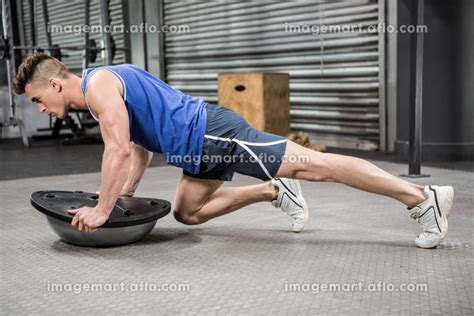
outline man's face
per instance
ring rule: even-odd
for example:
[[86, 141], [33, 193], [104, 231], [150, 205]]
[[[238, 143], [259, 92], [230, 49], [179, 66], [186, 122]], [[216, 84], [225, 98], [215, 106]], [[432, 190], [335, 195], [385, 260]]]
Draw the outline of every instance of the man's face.
[[41, 113], [45, 112], [51, 116], [55, 116], [59, 118], [64, 118], [67, 114], [69, 110], [70, 106], [65, 102], [63, 92], [62, 94], [63, 88], [61, 82], [55, 79], [50, 79], [46, 87], [38, 88], [33, 87], [31, 83], [28, 83], [25, 87], [25, 93], [28, 98], [33, 102], [37, 104], [38, 109]]

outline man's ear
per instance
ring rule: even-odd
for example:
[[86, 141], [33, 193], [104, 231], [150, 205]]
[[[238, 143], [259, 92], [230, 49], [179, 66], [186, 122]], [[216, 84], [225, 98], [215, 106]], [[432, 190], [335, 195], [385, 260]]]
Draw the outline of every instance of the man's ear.
[[58, 79], [54, 78], [50, 78], [48, 81], [48, 85], [52, 87], [58, 93], [62, 91], [62, 84]]

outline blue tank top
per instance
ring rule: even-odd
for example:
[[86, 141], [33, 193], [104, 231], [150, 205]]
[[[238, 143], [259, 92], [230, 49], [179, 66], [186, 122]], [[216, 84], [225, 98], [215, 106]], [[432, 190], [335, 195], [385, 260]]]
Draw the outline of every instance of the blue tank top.
[[[89, 77], [97, 70], [108, 70], [118, 77], [122, 84], [123, 98], [129, 114], [130, 134], [131, 141], [147, 150], [157, 153], [163, 153], [168, 164], [182, 168], [191, 173], [195, 174], [199, 173], [201, 157], [207, 119], [206, 114], [206, 103], [200, 98], [193, 98], [170, 86], [155, 76], [136, 66], [129, 64], [106, 66], [85, 69], [82, 77], [81, 88], [85, 96]], [[88, 105], [90, 111], [93, 117], [98, 121], [97, 116]]]

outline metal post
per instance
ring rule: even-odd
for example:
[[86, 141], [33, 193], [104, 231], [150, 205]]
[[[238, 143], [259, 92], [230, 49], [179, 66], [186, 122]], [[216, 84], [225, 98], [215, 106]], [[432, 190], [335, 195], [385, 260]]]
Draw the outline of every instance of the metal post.
[[[398, 38], [397, 33], [386, 33], [387, 43], [385, 52], [386, 68], [385, 84], [386, 90], [385, 98], [386, 102], [386, 137], [387, 141], [386, 144], [388, 152], [394, 152], [395, 148], [395, 144], [397, 123], [397, 78], [398, 74], [397, 63], [397, 42]], [[387, 25], [392, 25], [396, 28], [398, 28], [398, 2], [386, 0]]]
[[[164, 81], [166, 81], [166, 68], [165, 47], [165, 34], [164, 32], [160, 31], [159, 36], [159, 69], [160, 79]], [[163, 30], [164, 20], [164, 2], [163, 0], [159, 0], [158, 4], [159, 12], [159, 24], [160, 30], [162, 30]]]
[[34, 0], [30, 0], [28, 4], [29, 5], [30, 17], [29, 15], [30, 21], [30, 28], [29, 33], [30, 31], [30, 36], [31, 46], [36, 46], [36, 28], [35, 24], [36, 20], [36, 11], [35, 4]]
[[[423, 86], [423, 33], [415, 33], [411, 35], [410, 75], [410, 101], [409, 136], [409, 170], [408, 177], [426, 177], [427, 175], [420, 175], [421, 164], [422, 144], [422, 108]], [[424, 23], [424, 0], [411, 0], [411, 21], [412, 25], [420, 25]]]
[[[147, 32], [145, 31], [142, 32], [143, 40], [143, 44], [144, 64], [144, 69], [148, 71], [149, 71], [148, 62], [148, 51], [147, 36]], [[142, 0], [141, 3], [141, 10], [142, 22], [144, 26], [145, 26], [147, 22], [146, 9], [146, 4], [145, 0]]]
[[[127, 0], [121, 0], [121, 4], [124, 11], [129, 13], [123, 14], [123, 18], [124, 24], [128, 29], [130, 26], [130, 15], [129, 11], [130, 6]], [[131, 47], [130, 32], [125, 31], [124, 42], [124, 46], [127, 47]], [[126, 50], [124, 51], [125, 57], [125, 63], [131, 63], [131, 52], [130, 50]]]
[[[84, 6], [85, 5], [84, 11], [85, 17], [85, 19], [84, 23], [87, 27], [90, 23], [90, 0], [85, 0]], [[89, 64], [89, 51], [86, 47], [83, 51], [83, 55], [82, 68], [84, 69], [88, 68]], [[88, 47], [89, 45], [89, 32], [84, 32], [84, 46]]]
[[[9, 89], [9, 118], [10, 120], [14, 118], [16, 113], [15, 112], [16, 109], [14, 101], [14, 97], [12, 89], [13, 85], [12, 80], [14, 67], [13, 67], [12, 63], [14, 56], [12, 56], [13, 51], [9, 48], [8, 57], [6, 61], [7, 81]], [[7, 19], [7, 14], [6, 12], [8, 9], [5, 2], [9, 0], [3, 0], [2, 3], [2, 11], [3, 15], [2, 19], [3, 23], [3, 30], [4, 30], [2, 35], [6, 42], [11, 46], [13, 41], [9, 34], [9, 27]]]
[[4, 117], [5, 121], [0, 123], [0, 128], [12, 126], [14, 127], [18, 126], [19, 127], [24, 147], [29, 147], [29, 142], [26, 130], [23, 121], [16, 117], [16, 106], [13, 91], [13, 84], [12, 80], [16, 73], [15, 62], [15, 56], [13, 48], [14, 42], [12, 27], [12, 14], [13, 16], [12, 3], [8, 0], [1, 0], [2, 8], [2, 24], [3, 32], [0, 36], [9, 44], [8, 58], [6, 59], [7, 77], [9, 97], [9, 111], [10, 109], [8, 120]]
[[[386, 36], [385, 32], [381, 31], [378, 33], [379, 39], [378, 43], [379, 57], [378, 61], [379, 71], [378, 77], [379, 83], [379, 87], [378, 91], [379, 97], [379, 148], [380, 151], [387, 151], [387, 138], [386, 101], [386, 96], [385, 92], [386, 86], [386, 78], [385, 67], [386, 63], [385, 52], [385, 42]], [[378, 5], [378, 21], [381, 25], [385, 23], [385, 0], [379, 0]]]
[[101, 29], [102, 40], [104, 44], [104, 65], [108, 65], [112, 64], [112, 43], [111, 32], [110, 28], [106, 33], [104, 30], [105, 26], [109, 25], [109, 29], [110, 27], [109, 4], [109, 0], [100, 0], [100, 9], [101, 23], [102, 31]]
[[49, 19], [48, 8], [46, 0], [42, 0], [41, 4], [42, 4], [43, 15], [43, 19], [45, 30], [46, 35], [47, 43], [48, 46], [52, 46], [52, 41], [51, 34], [48, 30], [49, 24]]

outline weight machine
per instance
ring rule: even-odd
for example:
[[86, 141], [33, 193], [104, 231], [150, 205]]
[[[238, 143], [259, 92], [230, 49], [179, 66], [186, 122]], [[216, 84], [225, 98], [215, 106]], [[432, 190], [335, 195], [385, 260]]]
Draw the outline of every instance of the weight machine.
[[[23, 143], [26, 148], [30, 145], [24, 124], [17, 116], [17, 106], [15, 102], [15, 96], [13, 92], [13, 79], [16, 73], [18, 57], [24, 52], [30, 53], [35, 52], [47, 52], [53, 57], [60, 60], [64, 57], [69, 57], [63, 52], [68, 51], [82, 51], [82, 69], [88, 68], [89, 64], [97, 61], [98, 53], [103, 51], [103, 65], [111, 65], [118, 50], [125, 51], [129, 49], [123, 47], [116, 47], [115, 42], [110, 32], [103, 32], [104, 27], [110, 25], [111, 21], [109, 11], [109, 0], [100, 0], [100, 5], [101, 37], [102, 47], [99, 46], [95, 40], [89, 38], [89, 32], [84, 32], [84, 45], [68, 46], [62, 46], [57, 44], [53, 44], [51, 34], [48, 30], [49, 21], [48, 4], [46, 0], [41, 0], [43, 16], [43, 21], [46, 32], [46, 46], [36, 45], [36, 28], [35, 30], [36, 5], [37, 1], [29, 0], [28, 5], [30, 24], [29, 32], [31, 40], [31, 45], [15, 45], [12, 21], [16, 11], [13, 5], [14, 0], [1, 0], [2, 6], [2, 33], [0, 37], [0, 59], [5, 60], [6, 65], [8, 88], [8, 104], [4, 104], [4, 116], [3, 122], [0, 122], [0, 128], [12, 126], [19, 127]], [[79, 113], [82, 112], [88, 114], [88, 111], [75, 110], [71, 110], [64, 120], [56, 118], [54, 124], [50, 116], [49, 128], [41, 129], [37, 131], [52, 131], [52, 137], [58, 137], [61, 128], [69, 128], [75, 137], [81, 141], [86, 138], [86, 129], [96, 126], [98, 124], [93, 120], [83, 120]], [[84, 0], [85, 17], [84, 24], [89, 26], [90, 16], [90, 8], [91, 0]], [[75, 122], [71, 115], [72, 111], [76, 113], [79, 124]]]

